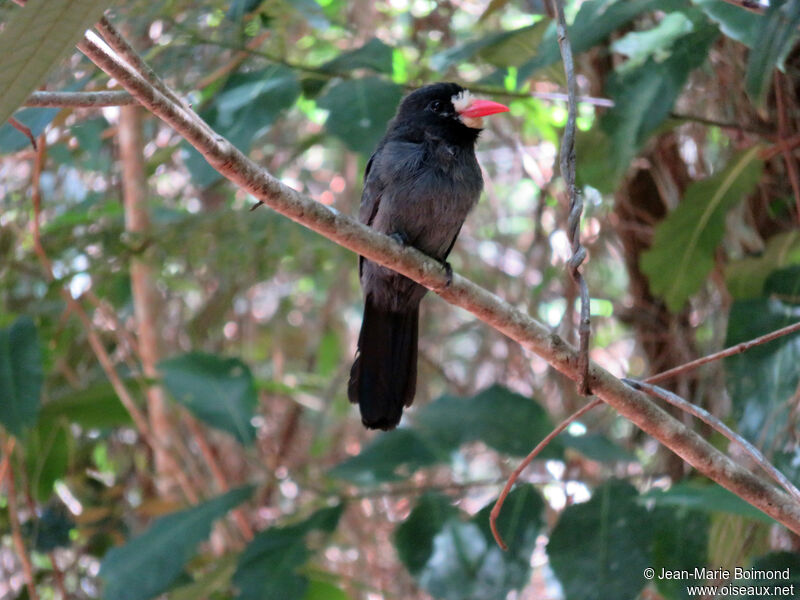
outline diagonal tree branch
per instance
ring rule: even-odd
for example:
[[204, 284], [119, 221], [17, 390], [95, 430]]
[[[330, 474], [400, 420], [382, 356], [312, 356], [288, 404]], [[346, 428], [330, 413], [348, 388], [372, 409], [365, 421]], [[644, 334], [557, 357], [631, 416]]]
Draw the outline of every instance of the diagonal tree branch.
[[[478, 318], [549, 362], [555, 368], [575, 381], [579, 379], [578, 354], [574, 348], [530, 316], [458, 274], [453, 275], [451, 285], [447, 285], [447, 276], [439, 263], [411, 247], [405, 247], [329, 207], [302, 195], [283, 184], [248, 158], [221, 136], [209, 133], [208, 126], [188, 108], [178, 106], [108, 48], [96, 35], [90, 32], [78, 46], [91, 60], [112, 77], [144, 106], [171, 126], [201, 153], [211, 165], [232, 182], [278, 212], [355, 252], [407, 276], [432, 290], [448, 302], [469, 311]], [[644, 393], [633, 389], [596, 364], [592, 364], [589, 370], [591, 391], [621, 414], [675, 452], [699, 471], [755, 506], [793, 531], [800, 534], [800, 505], [770, 483], [741, 467], [694, 432], [653, 403]]]

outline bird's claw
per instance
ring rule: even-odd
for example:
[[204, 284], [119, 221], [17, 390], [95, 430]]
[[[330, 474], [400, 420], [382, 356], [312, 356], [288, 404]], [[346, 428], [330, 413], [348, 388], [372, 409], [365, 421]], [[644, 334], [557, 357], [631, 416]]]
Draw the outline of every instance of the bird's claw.
[[453, 279], [453, 271], [452, 267], [449, 262], [445, 260], [446, 261], [442, 261], [442, 266], [445, 271], [446, 281], [445, 287], [450, 287], [452, 283]]
[[394, 232], [388, 236], [398, 243], [403, 246], [407, 246], [409, 242], [408, 237], [402, 232]]

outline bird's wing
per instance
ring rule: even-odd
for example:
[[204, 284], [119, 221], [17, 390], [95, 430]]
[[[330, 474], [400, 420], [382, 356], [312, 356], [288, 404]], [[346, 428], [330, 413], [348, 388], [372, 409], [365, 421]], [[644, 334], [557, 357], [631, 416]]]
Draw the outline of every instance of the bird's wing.
[[[382, 194], [382, 186], [377, 175], [370, 176], [373, 164], [381, 149], [380, 146], [370, 158], [365, 168], [364, 181], [364, 188], [362, 192], [361, 201], [359, 212], [359, 220], [367, 226], [371, 226], [379, 207]], [[359, 277], [361, 277], [363, 271], [364, 257], [359, 255]]]

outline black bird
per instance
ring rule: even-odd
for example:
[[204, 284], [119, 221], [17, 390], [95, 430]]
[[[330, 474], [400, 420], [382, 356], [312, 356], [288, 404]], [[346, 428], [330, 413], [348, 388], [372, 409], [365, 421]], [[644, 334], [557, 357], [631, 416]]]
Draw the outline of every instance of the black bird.
[[[482, 175], [473, 149], [483, 126], [481, 117], [510, 110], [505, 105], [476, 98], [456, 83], [437, 83], [420, 88], [406, 96], [366, 166], [359, 218], [365, 224], [444, 263], [453, 246], [467, 214], [477, 202], [483, 186]], [[419, 303], [427, 291], [424, 287], [387, 268], [360, 257], [359, 270], [365, 305], [356, 359], [351, 369], [348, 390], [349, 401], [359, 404], [363, 424], [368, 428], [390, 430], [399, 424], [404, 407], [413, 403], [416, 385]]]

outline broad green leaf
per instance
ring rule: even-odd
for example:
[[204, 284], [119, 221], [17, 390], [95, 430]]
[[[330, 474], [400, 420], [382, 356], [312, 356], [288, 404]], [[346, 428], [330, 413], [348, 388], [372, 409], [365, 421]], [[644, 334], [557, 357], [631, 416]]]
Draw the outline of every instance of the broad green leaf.
[[465, 520], [445, 496], [433, 494], [424, 495], [405, 523], [398, 527], [395, 537], [395, 544], [401, 559], [423, 588], [436, 598], [459, 600], [504, 600], [511, 590], [519, 590], [528, 583], [530, 576], [530, 558], [543, 523], [542, 518], [544, 502], [531, 485], [523, 485], [510, 493], [498, 520], [498, 527], [510, 549], [506, 552], [502, 551], [495, 542], [489, 526], [489, 515], [494, 503], [490, 503], [470, 520]]
[[708, 513], [722, 512], [750, 518], [769, 523], [775, 523], [770, 517], [732, 493], [716, 484], [702, 484], [694, 482], [682, 482], [671, 486], [667, 491], [653, 490], [641, 495], [638, 503], [645, 504], [653, 501], [656, 507], [672, 507]]
[[65, 421], [52, 421], [48, 424], [43, 425], [40, 421], [30, 432], [25, 442], [25, 456], [27, 476], [34, 496], [39, 502], [44, 502], [53, 494], [53, 486], [56, 480], [62, 478], [66, 472], [69, 462], [71, 434], [68, 425]]
[[611, 50], [626, 56], [630, 59], [625, 63], [624, 68], [628, 69], [641, 65], [649, 56], [654, 56], [656, 61], [669, 55], [669, 50], [675, 41], [689, 33], [693, 30], [693, 23], [682, 12], [676, 12], [666, 15], [654, 28], [644, 31], [638, 31], [630, 32], [611, 44]]
[[762, 164], [757, 157], [759, 147], [753, 148], [733, 158], [726, 169], [708, 179], [694, 183], [688, 189], [680, 205], [673, 211], [656, 228], [651, 248], [642, 255], [640, 265], [643, 272], [648, 276], [651, 292], [664, 299], [669, 309], [674, 312], [679, 311], [690, 296], [702, 286], [713, 266], [714, 252], [723, 238], [727, 211], [747, 196], [761, 177]]
[[[765, 448], [782, 448], [784, 442], [793, 440], [793, 432], [786, 429], [793, 407], [789, 401], [795, 393], [800, 379], [800, 333], [794, 333], [725, 359], [726, 385], [732, 401], [732, 415], [738, 422], [738, 432], [752, 442], [761, 444]], [[730, 346], [747, 341], [793, 323], [800, 321], [800, 305], [785, 303], [776, 298], [759, 298], [734, 302], [730, 309], [725, 345]]]
[[42, 360], [40, 346], [36, 326], [29, 317], [24, 316], [19, 318], [8, 327], [0, 329], [0, 423], [11, 433], [20, 437], [27, 428], [35, 423], [40, 406], [40, 398], [43, 379]]
[[350, 600], [351, 597], [345, 592], [331, 583], [320, 581], [310, 580], [306, 589], [306, 592], [302, 600]]
[[411, 574], [417, 576], [428, 562], [433, 552], [433, 542], [435, 537], [448, 521], [458, 517], [459, 511], [453, 504], [450, 498], [442, 494], [430, 492], [420, 497], [416, 505], [404, 522], [397, 526], [394, 536], [394, 543], [400, 559]]
[[347, 480], [360, 485], [372, 485], [383, 482], [396, 481], [407, 478], [418, 469], [447, 460], [447, 451], [413, 429], [401, 428], [377, 436], [357, 455], [342, 462], [328, 472], [331, 476]]
[[590, 459], [601, 462], [612, 462], [621, 461], [632, 462], [636, 461], [636, 457], [630, 452], [621, 447], [603, 435], [599, 434], [572, 435], [567, 433], [563, 433], [556, 438], [566, 447], [574, 449]]
[[800, 265], [794, 265], [781, 269], [777, 269], [770, 273], [764, 283], [763, 294], [764, 297], [770, 297], [775, 296], [785, 303], [794, 304], [800, 303]]
[[[672, 0], [628, 0], [620, 2], [610, 2], [606, 0], [587, 0], [581, 4], [573, 23], [568, 24], [568, 34], [574, 54], [578, 54], [587, 50], [602, 42], [643, 12], [654, 10], [670, 11], [683, 6], [683, 2]], [[525, 81], [538, 70], [558, 62], [561, 58], [557, 40], [555, 23], [551, 23], [534, 57], [529, 60], [519, 68], [518, 81]]]
[[718, 25], [723, 34], [751, 48], [756, 42], [759, 30], [763, 27], [763, 17], [759, 15], [723, 0], [693, 0], [694, 4], [698, 6], [708, 17]]
[[767, 240], [763, 253], [757, 257], [748, 257], [735, 261], [730, 262], [725, 269], [726, 284], [731, 294], [738, 300], [757, 298], [762, 296], [764, 284], [770, 273], [784, 266], [800, 265], [800, 231], [790, 231], [774, 235]]
[[691, 71], [704, 63], [708, 50], [716, 38], [716, 28], [697, 15], [691, 15], [694, 26], [693, 32], [676, 39], [673, 43], [668, 57], [658, 61], [652, 57], [640, 66], [615, 73], [607, 82], [607, 93], [614, 101], [615, 105], [601, 118], [601, 126], [609, 136], [614, 178], [623, 174], [638, 151], [648, 138], [667, 118]]
[[4, 90], [0, 98], [0, 123], [4, 123], [45, 78], [48, 73], [79, 40], [85, 31], [101, 17], [103, 12], [112, 2], [108, 0], [29, 0], [25, 6], [14, 11], [0, 34], [0, 90]]
[[369, 69], [377, 72], [391, 75], [393, 62], [393, 49], [377, 38], [373, 38], [357, 49], [345, 52], [323, 65], [321, 69], [331, 73], [345, 73], [357, 69]]
[[229, 433], [244, 445], [250, 445], [255, 439], [255, 428], [251, 422], [257, 405], [257, 395], [253, 378], [249, 367], [238, 358], [225, 358], [215, 355], [193, 352], [159, 362], [158, 369], [163, 375], [163, 383], [175, 400], [186, 407], [199, 419], [211, 426]]
[[[224, 87], [200, 115], [212, 128], [245, 153], [249, 151], [254, 140], [268, 130], [284, 110], [292, 107], [300, 94], [300, 85], [295, 71], [280, 64], [261, 70], [234, 74], [226, 82]], [[186, 143], [182, 145], [184, 153], [184, 162], [191, 173], [194, 183], [201, 187], [207, 187], [223, 177], [207, 163], [200, 153]]]
[[638, 493], [630, 484], [612, 479], [596, 489], [588, 502], [567, 507], [561, 515], [546, 547], [550, 564], [561, 583], [567, 600], [603, 600], [611, 598], [635, 598], [646, 582], [642, 575], [643, 569], [651, 565], [650, 552], [653, 536], [651, 517], [645, 509], [637, 504]]
[[37, 427], [45, 429], [57, 426], [58, 421], [63, 419], [70, 423], [75, 423], [86, 429], [102, 429], [128, 425], [132, 423], [131, 417], [120, 401], [111, 384], [107, 382], [99, 382], [83, 390], [72, 391], [54, 400], [48, 401], [42, 408], [38, 418]]
[[800, 0], [770, 0], [769, 5], [758, 30], [758, 34], [750, 52], [745, 80], [745, 87], [748, 94], [759, 104], [763, 102], [775, 67], [783, 70], [783, 62], [800, 34]]
[[159, 518], [142, 534], [130, 540], [124, 545], [108, 552], [101, 563], [100, 576], [105, 582], [104, 597], [116, 600], [147, 600], [165, 591], [178, 577], [186, 564], [195, 553], [198, 545], [210, 535], [212, 523], [252, 496], [254, 487], [247, 486], [238, 488], [191, 508]]
[[274, 527], [259, 533], [244, 550], [239, 559], [233, 581], [239, 591], [238, 600], [303, 600], [308, 588], [309, 579], [297, 571], [311, 558], [311, 552], [306, 543], [306, 536], [313, 531], [331, 533], [336, 527], [343, 510], [343, 505], [338, 505], [333, 507], [322, 509], [301, 523], [284, 527]]
[[431, 59], [431, 64], [437, 71], [445, 71], [454, 65], [469, 61], [479, 57], [491, 64], [503, 67], [520, 65], [530, 59], [535, 54], [549, 23], [545, 21], [540, 21], [536, 24], [512, 30], [491, 33], [485, 36], [448, 49], [435, 55]]
[[169, 600], [195, 600], [208, 597], [214, 593], [228, 588], [236, 567], [237, 554], [229, 554], [219, 558], [215, 558], [212, 568], [194, 581], [188, 584], [172, 589], [169, 594]]
[[[800, 589], [800, 553], [796, 552], [781, 551], [767, 554], [756, 558], [751, 565], [743, 568], [749, 572], [747, 576], [734, 580], [732, 585], [745, 586], [751, 588], [755, 588], [752, 593], [746, 596], [746, 600], [777, 600], [788, 597], [790, 593], [796, 598]], [[761, 573], [770, 574], [780, 573], [780, 577], [771, 576], [764, 577], [760, 576]], [[760, 591], [765, 587], [772, 591], [772, 594], [766, 595]], [[788, 579], [782, 578], [788, 573]], [[781, 588], [779, 592], [776, 588]]]
[[[480, 441], [500, 452], [516, 456], [524, 456], [554, 428], [545, 410], [534, 400], [511, 391], [501, 385], [494, 385], [469, 398], [461, 398], [445, 395], [420, 409], [414, 417], [414, 429], [443, 447], [455, 449], [462, 444], [475, 441]], [[547, 446], [540, 456], [544, 458], [555, 458], [561, 456], [562, 448], [558, 441]]]
[[334, 83], [317, 102], [320, 107], [329, 111], [325, 126], [328, 132], [342, 140], [347, 147], [366, 156], [371, 154], [385, 131], [387, 123], [391, 119], [402, 96], [402, 87], [377, 77], [368, 77], [363, 79], [345, 80]]
[[[654, 533], [651, 565], [658, 574], [663, 569], [672, 571], [681, 570], [693, 571], [694, 567], [708, 564], [707, 550], [709, 542], [710, 516], [705, 513], [689, 510], [683, 507], [660, 507], [651, 512]], [[665, 598], [677, 600], [689, 598], [684, 580], [656, 577], [655, 583], [658, 590]]]

